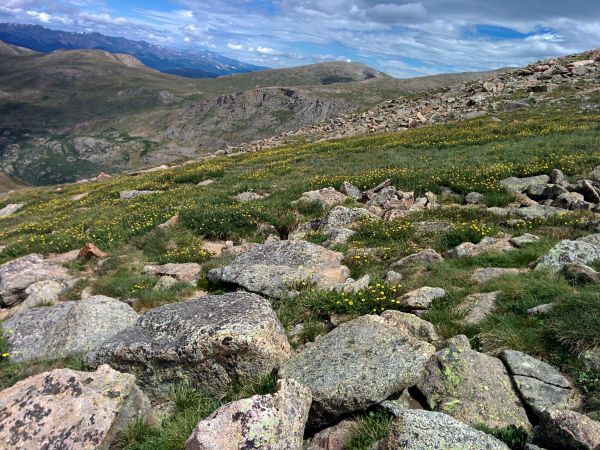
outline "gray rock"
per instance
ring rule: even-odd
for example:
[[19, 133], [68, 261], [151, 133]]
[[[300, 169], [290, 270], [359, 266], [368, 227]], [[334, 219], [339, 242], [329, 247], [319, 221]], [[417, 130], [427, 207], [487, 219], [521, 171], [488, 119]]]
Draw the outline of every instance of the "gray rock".
[[381, 220], [381, 218], [364, 208], [349, 208], [342, 206], [337, 206], [330, 211], [320, 225], [320, 231], [326, 231], [329, 229], [343, 227], [347, 228], [352, 227], [364, 221], [377, 221]]
[[484, 200], [484, 195], [476, 192], [471, 192], [465, 196], [465, 200], [467, 204], [483, 204]]
[[315, 434], [313, 437], [306, 441], [302, 449], [305, 450], [344, 450], [346, 443], [350, 440], [355, 429], [356, 423], [350, 420], [344, 420], [339, 423], [331, 427], [325, 429]]
[[4, 207], [0, 209], [0, 217], [6, 217], [11, 215], [15, 213], [19, 210], [24, 207], [24, 204], [9, 204]]
[[586, 265], [596, 260], [600, 259], [600, 247], [587, 242], [583, 240], [571, 241], [573, 240], [563, 240], [557, 244], [544, 256], [540, 259], [534, 270], [542, 270], [546, 269], [555, 272], [561, 271], [565, 264], [570, 263], [577, 263]]
[[533, 184], [546, 184], [550, 182], [550, 177], [546, 175], [539, 175], [535, 176], [523, 178], [519, 178], [513, 177], [501, 180], [499, 183], [502, 186], [511, 191], [518, 192], [523, 192], [529, 186]]
[[381, 317], [388, 323], [410, 335], [417, 339], [427, 342], [432, 343], [439, 341], [439, 337], [433, 324], [413, 314], [401, 312], [396, 310], [387, 310], [381, 314]]
[[178, 280], [170, 276], [161, 276], [153, 288], [155, 290], [160, 291], [167, 290], [171, 288], [178, 283]]
[[202, 181], [197, 184], [197, 186], [199, 186], [203, 187], [208, 186], [215, 183], [215, 181], [211, 179], [207, 179], [207, 180]]
[[239, 255], [226, 267], [209, 271], [207, 275], [210, 281], [224, 282], [236, 284], [252, 292], [261, 293], [273, 298], [283, 298], [295, 293], [294, 284], [300, 282], [314, 283], [320, 289], [331, 290], [347, 281], [350, 275], [348, 268], [342, 264], [343, 255], [320, 246], [300, 240], [292, 241], [288, 240], [259, 245]]
[[401, 274], [397, 272], [391, 270], [386, 273], [386, 278], [385, 280], [388, 285], [393, 287], [397, 286], [401, 284], [404, 278], [405, 277]]
[[530, 308], [527, 310], [527, 314], [530, 316], [548, 314], [556, 307], [556, 303], [547, 303], [549, 304], [544, 304], [540, 305]]
[[564, 277], [568, 279], [578, 283], [593, 283], [600, 282], [600, 273], [596, 271], [590, 267], [586, 265], [577, 263], [566, 263], [562, 269]]
[[594, 168], [590, 175], [590, 179], [594, 180], [592, 181], [600, 182], [600, 166], [598, 166]]
[[564, 410], [555, 410], [551, 409], [543, 412], [541, 416], [539, 425], [535, 428], [534, 443], [541, 446], [551, 449], [580, 450], [597, 450], [600, 446], [600, 422], [595, 421], [584, 415], [572, 411]]
[[446, 340], [446, 347], [453, 351], [458, 351], [471, 350], [472, 348], [469, 340], [467, 336], [463, 335], [456, 335]]
[[387, 186], [371, 196], [367, 204], [373, 206], [377, 206], [381, 207], [387, 203], [398, 200], [397, 193], [396, 189], [392, 186]]
[[510, 238], [498, 238], [484, 237], [477, 245], [470, 242], [464, 242], [448, 252], [446, 257], [453, 259], [468, 256], [475, 256], [489, 252], [501, 252], [514, 249], [513, 245], [510, 242]]
[[559, 208], [551, 206], [543, 205], [535, 205], [526, 207], [514, 209], [512, 212], [514, 213], [515, 217], [530, 221], [538, 219], [546, 219], [557, 216], [565, 214], [565, 212]]
[[398, 398], [391, 400], [387, 400], [380, 403], [378, 407], [383, 410], [394, 416], [400, 415], [403, 410], [410, 409], [417, 409], [422, 410], [423, 406], [416, 400], [411, 395], [408, 390], [404, 390]]
[[82, 372], [69, 369], [58, 369], [29, 377], [0, 392], [0, 415], [2, 422], [0, 429], [0, 447], [7, 449], [109, 449], [118, 431], [128, 425], [129, 421], [151, 414], [151, 406], [148, 399], [135, 384], [134, 375], [120, 373], [107, 366], [102, 366], [95, 372]]
[[261, 200], [265, 198], [265, 196], [263, 195], [258, 194], [254, 192], [243, 192], [236, 195], [235, 198], [238, 202], [242, 202], [242, 203]]
[[337, 191], [332, 187], [330, 187], [317, 190], [303, 193], [299, 199], [292, 203], [293, 206], [301, 202], [305, 202], [309, 203], [314, 202], [321, 204], [325, 208], [329, 209], [340, 203], [344, 202], [347, 198], [347, 196]]
[[582, 367], [584, 371], [595, 371], [600, 372], [600, 346], [592, 349], [584, 351], [580, 357], [580, 362]]
[[10, 360], [15, 363], [37, 359], [59, 359], [82, 353], [99, 346], [113, 336], [134, 323], [139, 315], [128, 305], [115, 299], [102, 296], [94, 296], [75, 302], [65, 302], [54, 306], [27, 310], [19, 313], [2, 323], [2, 329], [9, 346]]
[[443, 261], [443, 257], [434, 250], [430, 248], [428, 248], [417, 253], [409, 255], [393, 263], [390, 267], [393, 268], [401, 268], [410, 265], [414, 264], [436, 262]]
[[558, 208], [567, 209], [572, 209], [573, 205], [584, 201], [584, 195], [574, 192], [567, 192], [556, 197], [556, 198], [551, 205]]
[[57, 303], [62, 293], [65, 292], [66, 288], [63, 284], [53, 280], [44, 280], [33, 283], [25, 290], [26, 298], [17, 308], [20, 312], [29, 309], [41, 306], [50, 306]]
[[148, 265], [144, 266], [143, 273], [160, 276], [166, 276], [171, 277], [179, 281], [195, 285], [198, 281], [201, 275], [201, 266], [196, 263], [167, 263], [169, 264], [157, 265]]
[[570, 382], [553, 367], [524, 353], [512, 350], [504, 350], [501, 355], [512, 376], [520, 395], [523, 400], [538, 416], [546, 409], [568, 409], [577, 405], [576, 404]]
[[597, 234], [591, 234], [577, 239], [578, 242], [583, 242], [594, 245], [598, 247], [600, 247], [600, 233], [595, 233]]
[[306, 348], [286, 363], [279, 372], [283, 378], [292, 378], [310, 388], [313, 395], [313, 403], [309, 420], [313, 427], [325, 425], [344, 415], [365, 409], [384, 400], [392, 394], [415, 384], [422, 374], [424, 365], [436, 349], [432, 345], [418, 340], [378, 316], [366, 315], [341, 325]]
[[140, 317], [135, 324], [114, 336], [98, 348], [86, 355], [86, 362], [93, 366], [107, 363], [120, 370], [133, 371], [146, 389], [153, 391], [161, 391], [165, 384], [186, 381], [210, 395], [222, 395], [232, 380], [267, 375], [289, 357], [291, 351], [284, 330], [267, 300], [255, 294], [237, 292], [218, 296], [212, 295], [154, 308]]
[[478, 268], [472, 273], [471, 278], [474, 282], [479, 283], [485, 283], [491, 280], [504, 276], [514, 276], [523, 273], [523, 271], [519, 269], [513, 268]]
[[308, 389], [293, 380], [279, 380], [276, 393], [265, 395], [258, 395], [226, 404], [203, 420], [198, 423], [185, 445], [185, 450], [248, 449], [254, 448], [287, 449], [301, 449], [304, 431], [311, 403], [311, 395]]
[[566, 184], [567, 183], [567, 179], [565, 175], [561, 170], [557, 169], [552, 169], [550, 173], [550, 183], [551, 183], [562, 186]]
[[368, 288], [370, 283], [371, 279], [369, 275], [365, 275], [357, 280], [350, 278], [343, 284], [336, 287], [336, 290], [347, 293], [354, 292], [358, 292]]
[[458, 306], [458, 311], [465, 315], [463, 322], [467, 324], [475, 325], [482, 322], [497, 309], [496, 301], [501, 292], [498, 291], [494, 292], [473, 294], [465, 298], [463, 302]]
[[581, 192], [584, 196], [585, 200], [594, 203], [600, 203], [600, 192], [597, 188], [593, 186], [592, 182], [585, 180], [581, 180]]
[[156, 194], [160, 192], [161, 191], [141, 190], [127, 190], [120, 192], [120, 199], [123, 200], [132, 200], [141, 196]]
[[51, 263], [47, 261], [39, 254], [30, 254], [5, 263], [0, 266], [0, 305], [12, 306], [24, 300], [27, 296], [26, 289], [31, 285], [39, 281], [50, 280], [58, 282], [66, 288], [70, 287], [75, 283], [75, 279], [68, 273], [68, 270], [60, 265]]
[[425, 286], [404, 294], [399, 299], [402, 306], [409, 309], [427, 309], [435, 299], [444, 297], [446, 294], [445, 290], [441, 288], [431, 287]]
[[425, 374], [417, 386], [426, 398], [430, 408], [446, 413], [472, 426], [483, 424], [492, 428], [501, 428], [512, 424], [530, 429], [530, 423], [518, 397], [512, 386], [511, 379], [502, 362], [498, 359], [473, 350], [457, 347], [450, 347], [436, 353], [427, 364]]
[[362, 198], [363, 194], [361, 190], [347, 181], [344, 181], [342, 185], [341, 191], [349, 197], [359, 202]]
[[448, 415], [438, 412], [414, 410], [399, 410], [397, 416], [391, 423], [386, 437], [379, 447], [380, 450], [395, 450], [399, 449], [408, 450], [445, 449], [468, 450], [509, 450], [508, 446], [494, 437], [483, 432], [476, 430], [453, 418]]
[[[555, 186], [551, 184], [532, 184], [527, 187], [526, 192], [527, 196], [536, 201], [542, 200], [550, 198], [553, 198], [557, 196], [552, 194], [552, 188]], [[567, 191], [561, 188], [562, 192], [559, 193], [564, 193]]]
[[516, 247], [521, 248], [523, 248], [540, 240], [541, 239], [537, 236], [532, 234], [526, 233], [525, 234], [515, 237], [510, 238], [509, 242]]
[[333, 228], [328, 228], [325, 234], [327, 237], [327, 241], [323, 242], [323, 246], [328, 248], [337, 245], [343, 244], [349, 241], [351, 237], [355, 234], [355, 231], [347, 228], [341, 227], [337, 227]]

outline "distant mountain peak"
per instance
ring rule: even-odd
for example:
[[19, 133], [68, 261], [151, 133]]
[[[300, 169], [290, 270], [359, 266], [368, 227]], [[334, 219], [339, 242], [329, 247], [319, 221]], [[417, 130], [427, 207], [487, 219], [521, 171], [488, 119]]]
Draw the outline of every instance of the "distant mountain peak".
[[51, 29], [38, 25], [6, 23], [0, 23], [0, 39], [8, 44], [46, 53], [58, 50], [72, 50], [89, 49], [104, 50], [113, 53], [130, 55], [138, 59], [144, 65], [162, 72], [183, 76], [198, 78], [212, 78], [227, 75], [252, 72], [266, 69], [261, 67], [234, 60], [208, 50], [186, 50], [172, 49], [142, 41], [136, 41], [120, 37], [107, 36], [96, 32], [71, 32]]

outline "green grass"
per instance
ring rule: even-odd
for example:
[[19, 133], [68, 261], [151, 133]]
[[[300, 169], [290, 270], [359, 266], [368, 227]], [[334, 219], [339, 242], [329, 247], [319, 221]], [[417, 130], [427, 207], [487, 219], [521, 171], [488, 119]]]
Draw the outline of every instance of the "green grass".
[[363, 450], [367, 449], [373, 444], [386, 437], [391, 420], [389, 416], [385, 413], [380, 411], [374, 411], [357, 418], [353, 427], [352, 433], [348, 441], [344, 446], [344, 449], [351, 450]]
[[529, 433], [523, 428], [512, 425], [502, 428], [498, 428], [492, 429], [482, 425], [476, 428], [497, 438], [508, 446], [512, 450], [524, 450], [529, 438]]

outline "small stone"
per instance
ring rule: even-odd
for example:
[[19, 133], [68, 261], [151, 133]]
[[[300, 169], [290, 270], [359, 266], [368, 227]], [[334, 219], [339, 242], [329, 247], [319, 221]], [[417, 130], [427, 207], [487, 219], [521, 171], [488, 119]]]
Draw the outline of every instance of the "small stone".
[[446, 340], [446, 347], [450, 348], [452, 351], [471, 350], [472, 348], [468, 337], [464, 335], [457, 335]]
[[470, 192], [465, 196], [465, 200], [467, 204], [483, 204], [484, 200], [484, 195], [476, 192]]
[[178, 280], [172, 277], [168, 276], [161, 276], [153, 288], [154, 290], [158, 291], [162, 291], [167, 290], [171, 288], [178, 283]]
[[157, 265], [145, 265], [142, 273], [160, 276], [168, 276], [176, 279], [179, 281], [195, 285], [198, 281], [201, 275], [201, 266], [196, 263], [167, 263], [169, 264]]
[[530, 316], [548, 314], [556, 307], [556, 303], [548, 303], [529, 308], [526, 313]]
[[515, 237], [510, 238], [509, 242], [516, 247], [521, 248], [525, 247], [536, 242], [540, 240], [541, 239], [537, 236], [532, 234], [526, 233], [525, 234]]
[[197, 186], [205, 187], [211, 185], [215, 183], [215, 181], [211, 179], [207, 179], [207, 180], [202, 181], [197, 184]]
[[235, 196], [235, 199], [239, 202], [248, 202], [261, 200], [265, 198], [265, 196], [263, 195], [258, 194], [254, 192], [244, 192]]
[[356, 281], [350, 278], [343, 284], [336, 287], [336, 290], [343, 292], [349, 293], [354, 292], [358, 292], [367, 289], [369, 286], [371, 279], [369, 275], [365, 275]]
[[402, 282], [404, 278], [405, 277], [401, 274], [392, 270], [391, 270], [386, 273], [386, 278], [385, 280], [387, 285], [394, 287], [401, 285]]
[[400, 303], [405, 307], [409, 309], [426, 309], [430, 307], [433, 300], [444, 297], [446, 294], [445, 290], [441, 288], [425, 286], [402, 295], [399, 299]]
[[475, 325], [482, 322], [497, 309], [496, 301], [501, 292], [494, 292], [473, 294], [465, 298], [465, 300], [458, 306], [458, 311], [465, 315], [463, 322], [467, 324]]
[[342, 185], [341, 192], [345, 194], [349, 197], [359, 202], [362, 198], [362, 191], [358, 188], [350, 183], [346, 181], [344, 181]]
[[422, 251], [405, 257], [393, 263], [390, 267], [393, 268], [399, 268], [415, 264], [423, 263], [438, 262], [443, 261], [443, 257], [434, 250], [430, 248], [428, 248]]

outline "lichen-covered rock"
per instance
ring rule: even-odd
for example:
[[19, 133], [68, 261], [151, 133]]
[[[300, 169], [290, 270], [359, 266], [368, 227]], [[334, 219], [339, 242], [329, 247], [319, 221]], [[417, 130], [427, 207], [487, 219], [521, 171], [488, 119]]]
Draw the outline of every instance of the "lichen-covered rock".
[[266, 375], [276, 368], [291, 355], [291, 350], [283, 328], [267, 300], [255, 294], [236, 292], [218, 296], [213, 295], [158, 307], [142, 315], [134, 325], [114, 336], [99, 347], [86, 355], [86, 362], [93, 366], [107, 363], [116, 369], [136, 373], [142, 386], [148, 390], [161, 391], [165, 384], [187, 381], [210, 395], [222, 395], [233, 380]]
[[476, 192], [470, 192], [465, 196], [465, 200], [467, 204], [482, 204], [484, 201], [484, 195]]
[[36, 254], [30, 254], [5, 263], [0, 266], [0, 305], [8, 306], [12, 306], [24, 300], [27, 296], [26, 289], [35, 282], [46, 280], [52, 280], [62, 284], [66, 288], [72, 286], [76, 280], [68, 273], [67, 269], [58, 264], [54, 264], [44, 259], [42, 255]]
[[600, 372], [600, 347], [596, 347], [585, 351], [581, 354], [580, 358], [580, 362], [583, 370], [588, 371], [595, 371]]
[[496, 310], [497, 304], [496, 305], [497, 298], [500, 292], [496, 291], [497, 292], [480, 293], [469, 295], [464, 300], [458, 307], [457, 310], [465, 315], [463, 321], [467, 324], [478, 324], [482, 322]]
[[514, 214], [515, 217], [528, 221], [539, 219], [547, 219], [552, 217], [564, 215], [567, 212], [558, 207], [551, 206], [545, 205], [533, 205], [525, 207], [513, 209], [509, 211]]
[[459, 245], [447, 253], [447, 258], [458, 258], [468, 256], [475, 256], [489, 252], [501, 252], [511, 250], [515, 247], [510, 242], [510, 238], [498, 238], [484, 237], [477, 245], [470, 242], [465, 242]]
[[578, 406], [570, 382], [553, 367], [522, 352], [511, 350], [504, 350], [500, 356], [508, 368], [523, 401], [538, 415], [546, 409], [567, 409]]
[[583, 264], [577, 263], [566, 263], [563, 267], [562, 271], [565, 278], [578, 283], [593, 283], [600, 282], [600, 273], [588, 266]]
[[243, 192], [236, 195], [235, 198], [238, 202], [242, 202], [242, 203], [261, 200], [265, 198], [265, 196], [254, 192]]
[[461, 450], [509, 450], [508, 446], [494, 437], [485, 433], [472, 428], [459, 421], [454, 419], [448, 415], [438, 412], [405, 409], [398, 411], [391, 423], [386, 438], [379, 446], [379, 450], [420, 450], [433, 449], [448, 450], [452, 449]]
[[10, 361], [20, 362], [38, 359], [59, 359], [85, 352], [100, 345], [109, 338], [135, 323], [139, 315], [130, 306], [113, 298], [102, 296], [94, 296], [78, 301], [61, 303], [54, 306], [30, 309], [19, 313], [0, 324], [9, 346]]
[[331, 228], [345, 227], [346, 228], [354, 226], [364, 221], [378, 221], [382, 219], [365, 208], [349, 208], [342, 206], [335, 206], [327, 215], [320, 226], [320, 231], [326, 231]]
[[515, 192], [523, 192], [529, 186], [533, 184], [545, 184], [549, 183], [550, 179], [549, 175], [537, 175], [539, 176], [534, 176], [522, 178], [512, 177], [505, 179], [501, 180], [499, 184], [509, 190]]
[[344, 420], [339, 423], [331, 427], [325, 429], [317, 433], [303, 444], [302, 450], [344, 450], [347, 443], [351, 438], [354, 432], [356, 424], [354, 421], [348, 420]]
[[514, 268], [478, 268], [472, 273], [471, 279], [477, 283], [484, 283], [493, 279], [508, 275], [513, 276], [518, 275], [524, 271]]
[[336, 205], [346, 200], [347, 196], [337, 191], [333, 187], [329, 187], [318, 190], [305, 192], [299, 199], [292, 203], [293, 205], [297, 204], [301, 202], [308, 202], [306, 203], [315, 202], [321, 204], [325, 208], [331, 208]]
[[595, 421], [584, 415], [568, 410], [558, 410], [550, 409], [545, 411], [541, 415], [539, 425], [535, 428], [534, 443], [541, 446], [551, 449], [572, 450], [598, 450], [600, 447], [600, 422]]
[[420, 340], [431, 343], [438, 341], [439, 337], [433, 324], [413, 314], [403, 312], [395, 310], [387, 310], [381, 314], [381, 317], [390, 324], [402, 330], [408, 334]]
[[26, 298], [17, 308], [20, 311], [40, 306], [48, 306], [56, 304], [58, 302], [61, 295], [66, 289], [65, 285], [53, 280], [42, 280], [32, 284], [25, 290]]
[[311, 389], [313, 396], [313, 401], [309, 422], [313, 426], [322, 426], [331, 423], [336, 419], [350, 413], [363, 410], [382, 401], [395, 392], [399, 392], [415, 384], [422, 374], [424, 365], [436, 349], [430, 344], [416, 339], [382, 317], [370, 315], [366, 315], [341, 325], [328, 334], [322, 337], [285, 363], [280, 372], [284, 378], [292, 378]]
[[277, 390], [274, 394], [260, 395], [226, 404], [198, 424], [185, 444], [185, 450], [232, 450], [256, 448], [273, 449], [301, 449], [303, 436], [311, 402], [310, 390], [293, 380], [279, 380]]
[[201, 266], [196, 263], [169, 263], [161, 265], [148, 265], [144, 266], [143, 273], [160, 276], [168, 276], [174, 278], [179, 281], [193, 284], [197, 283], [201, 275]]
[[570, 240], [563, 240], [554, 246], [546, 255], [541, 258], [535, 268], [535, 270], [549, 270], [555, 272], [559, 271], [568, 263], [577, 263], [586, 265], [596, 260], [600, 259], [600, 246], [581, 240], [574, 241]]
[[345, 180], [342, 184], [341, 192], [345, 194], [349, 197], [357, 201], [360, 201], [363, 195], [362, 191], [357, 187], [350, 183], [346, 181]]
[[430, 409], [444, 412], [472, 426], [483, 425], [493, 428], [502, 428], [512, 424], [530, 429], [530, 423], [518, 397], [512, 386], [511, 379], [505, 367], [499, 359], [465, 348], [452, 346], [436, 353], [427, 364], [425, 374], [417, 386], [426, 398]]
[[430, 307], [433, 300], [444, 297], [446, 294], [445, 290], [441, 288], [425, 286], [404, 294], [399, 299], [401, 305], [406, 308], [413, 310], [426, 309]]
[[518, 236], [510, 238], [509, 242], [516, 247], [521, 248], [525, 247], [536, 242], [540, 240], [539, 236], [534, 235], [529, 233], [525, 233], [525, 234]]
[[429, 248], [428, 248], [417, 253], [409, 255], [393, 263], [390, 267], [393, 268], [399, 268], [410, 265], [414, 264], [436, 262], [443, 261], [443, 257], [434, 250]]
[[210, 281], [232, 283], [242, 287], [249, 291], [263, 294], [273, 298], [283, 298], [295, 293], [295, 285], [300, 282], [314, 283], [320, 289], [331, 290], [347, 281], [350, 276], [349, 269], [342, 264], [343, 254], [329, 250], [323, 247], [300, 240], [290, 241], [282, 241], [259, 245], [238, 256], [227, 266], [209, 271], [207, 275]]
[[102, 366], [95, 372], [81, 372], [68, 369], [59, 369], [29, 377], [0, 392], [0, 447], [10, 449], [92, 449], [108, 450], [117, 432], [130, 421], [150, 411], [150, 402], [136, 385], [134, 376], [118, 372], [107, 366]]

